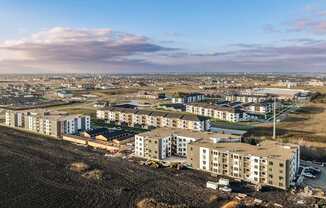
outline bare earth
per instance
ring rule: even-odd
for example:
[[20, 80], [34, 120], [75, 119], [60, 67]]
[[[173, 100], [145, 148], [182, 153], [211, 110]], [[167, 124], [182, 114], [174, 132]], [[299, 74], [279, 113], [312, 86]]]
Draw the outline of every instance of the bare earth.
[[[48, 139], [0, 126], [0, 207], [13, 208], [63, 208], [86, 207], [90, 208], [119, 207], [143, 207], [143, 206], [160, 208], [169, 207], [175, 208], [180, 207], [221, 207], [235, 196], [233, 193], [229, 194], [205, 188], [206, 181], [217, 179], [202, 172], [190, 170], [154, 169], [142, 166], [135, 162], [114, 158], [105, 158], [103, 153], [55, 139]], [[235, 184], [232, 188], [237, 192], [242, 192], [269, 202], [282, 204], [286, 207], [300, 207], [295, 203], [297, 199], [294, 195], [283, 191], [273, 190], [265, 192], [256, 192], [241, 184]]]

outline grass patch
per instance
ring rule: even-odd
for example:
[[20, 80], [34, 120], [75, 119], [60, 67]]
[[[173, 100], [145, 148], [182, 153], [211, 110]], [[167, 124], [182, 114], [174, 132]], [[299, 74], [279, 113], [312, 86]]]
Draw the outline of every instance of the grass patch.
[[88, 115], [92, 117], [90, 118], [95, 118], [96, 116], [96, 111], [95, 109], [81, 108], [66, 108], [61, 110], [64, 111], [70, 114], [77, 114]]
[[238, 122], [236, 123], [224, 121], [215, 119], [211, 119], [211, 125], [214, 127], [227, 129], [231, 129], [242, 130], [246, 131], [253, 128], [253, 125], [249, 122], [244, 123]]

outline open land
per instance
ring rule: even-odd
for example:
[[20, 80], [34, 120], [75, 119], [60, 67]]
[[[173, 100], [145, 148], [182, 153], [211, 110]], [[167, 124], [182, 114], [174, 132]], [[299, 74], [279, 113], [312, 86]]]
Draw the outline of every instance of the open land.
[[[142, 166], [135, 162], [116, 158], [108, 158], [101, 152], [75, 145], [59, 140], [46, 138], [28, 133], [18, 131], [4, 127], [0, 127], [0, 207], [34, 207], [70, 207], [141, 207], [145, 200], [155, 201], [156, 207], [220, 207], [233, 198], [233, 194], [225, 194], [221, 192], [205, 188], [206, 180], [214, 180], [210, 175], [191, 170], [155, 169]], [[248, 188], [239, 185], [232, 187], [238, 192], [244, 192], [258, 198], [275, 203], [276, 202], [282, 204], [286, 207], [300, 207], [295, 203], [296, 197], [288, 192], [272, 190], [265, 192], [256, 192]], [[79, 171], [70, 169], [73, 163], [82, 163], [87, 165]]]

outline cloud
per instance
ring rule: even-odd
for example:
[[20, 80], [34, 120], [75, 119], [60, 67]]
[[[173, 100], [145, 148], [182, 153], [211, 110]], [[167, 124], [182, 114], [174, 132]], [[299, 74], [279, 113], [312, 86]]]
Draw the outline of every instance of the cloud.
[[177, 55], [166, 55], [162, 56], [162, 54], [151, 57], [151, 60], [162, 65], [166, 65], [180, 69], [207, 71], [243, 71], [247, 72], [276, 71], [289, 71], [293, 72], [304, 71], [326, 71], [326, 41], [309, 39], [297, 39], [295, 40], [288, 40], [287, 43], [283, 43], [281, 46], [256, 44], [234, 44], [234, 46], [238, 46], [238, 48], [219, 52], [203, 53], [177, 53]]
[[78, 29], [55, 27], [55, 28], [37, 33], [28, 38], [17, 40], [5, 41], [0, 44], [0, 67], [6, 64], [12, 63], [12, 69], [17, 65], [20, 67], [23, 65], [33, 68], [54, 68], [61, 67], [68, 68], [72, 70], [77, 69], [83, 70], [84, 66], [111, 67], [115, 67], [119, 65], [137, 65], [144, 64], [145, 61], [140, 62], [137, 58], [132, 58], [147, 53], [157, 53], [167, 51], [176, 50], [155, 44], [147, 37], [135, 35], [127, 33], [113, 31], [110, 29]]
[[13, 72], [25, 73], [30, 72], [112, 72], [132, 73], [155, 72], [167, 72], [212, 71], [223, 71], [262, 72], [269, 71], [326, 71], [326, 41], [312, 38], [290, 39], [277, 44], [236, 43], [223, 46], [224, 49], [219, 49], [207, 51], [192, 51], [188, 48], [178, 49], [163, 46], [162, 42], [155, 43], [149, 37], [114, 31], [110, 29], [78, 29], [57, 27], [34, 34], [30, 37], [17, 40], [5, 41], [0, 43], [0, 73]]
[[301, 18], [296, 19], [289, 24], [289, 31], [303, 32], [312, 33], [318, 35], [322, 35], [326, 34], [326, 18], [325, 20], [326, 14], [326, 10], [322, 9], [320, 5], [308, 4], [310, 5], [306, 5], [304, 9], [304, 13]]
[[316, 34], [322, 35], [326, 34], [326, 20], [314, 20], [306, 18], [307, 19], [299, 19], [294, 21], [290, 26], [289, 31], [304, 32], [308, 32]]

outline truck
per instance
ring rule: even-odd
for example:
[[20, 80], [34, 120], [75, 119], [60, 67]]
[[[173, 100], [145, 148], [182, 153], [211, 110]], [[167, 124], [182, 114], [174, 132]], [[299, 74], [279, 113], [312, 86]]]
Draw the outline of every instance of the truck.
[[218, 182], [208, 181], [207, 180], [206, 187], [208, 188], [216, 190], [218, 189]]

